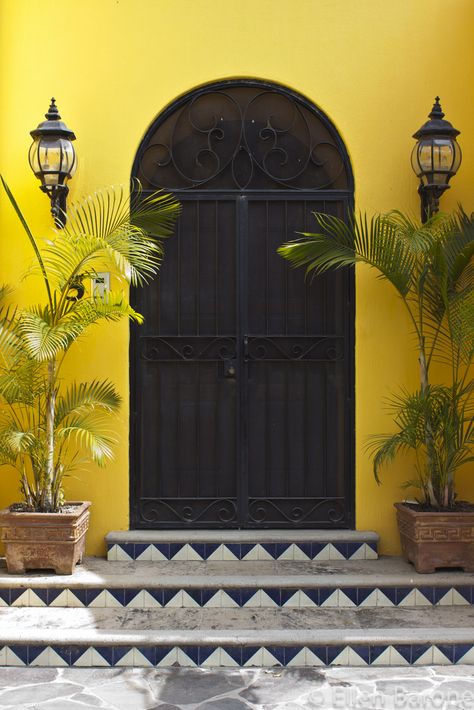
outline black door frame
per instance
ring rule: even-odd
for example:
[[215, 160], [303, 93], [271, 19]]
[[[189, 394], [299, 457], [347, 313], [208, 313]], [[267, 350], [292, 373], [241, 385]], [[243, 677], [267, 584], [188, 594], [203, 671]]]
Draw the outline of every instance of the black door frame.
[[[196, 189], [190, 190], [172, 190], [178, 200], [221, 199], [243, 200], [247, 201], [256, 198], [268, 200], [302, 199], [344, 202], [348, 212], [353, 211], [354, 203], [353, 176], [347, 151], [337, 131], [327, 117], [306, 99], [295, 92], [272, 83], [249, 80], [219, 82], [204, 86], [179, 98], [160, 114], [147, 131], [135, 159], [132, 171], [132, 178], [137, 176], [140, 160], [140, 151], [159, 124], [178, 108], [195, 96], [221, 88], [240, 86], [256, 86], [263, 89], [279, 90], [288, 97], [296, 100], [318, 115], [325, 125], [329, 128], [343, 158], [348, 172], [350, 190], [299, 190], [292, 192], [284, 190], [275, 191], [247, 189], [240, 194], [234, 190], [219, 190], [209, 191]], [[345, 335], [348, 355], [346, 367], [347, 389], [345, 416], [345, 428], [347, 439], [345, 470], [345, 479], [347, 507], [347, 521], [345, 527], [355, 528], [355, 315], [355, 282], [354, 271], [350, 270], [347, 282], [347, 331]], [[140, 465], [139, 428], [137, 405], [140, 399], [140, 369], [138, 348], [139, 328], [131, 324], [130, 337], [130, 494], [130, 524], [132, 529], [141, 528], [136, 504], [140, 497], [139, 485], [140, 477], [132, 474]], [[239, 459], [238, 467], [244, 480], [238, 480], [237, 500], [241, 511], [243, 503], [243, 491], [247, 492], [248, 467], [245, 458], [247, 450], [247, 439], [246, 425], [238, 414], [237, 419], [237, 435], [243, 446], [237, 447]], [[246, 386], [240, 388], [241, 401], [237, 404], [240, 412], [245, 411]], [[241, 332], [237, 332], [237, 344], [242, 341], [244, 327], [241, 316], [237, 313], [237, 322]], [[244, 240], [238, 238], [243, 225], [237, 222], [237, 249], [245, 249]], [[139, 294], [137, 290], [131, 289], [131, 304], [139, 308]], [[245, 296], [245, 285], [240, 281], [238, 307], [242, 308], [242, 300]], [[245, 253], [240, 253], [237, 262], [244, 266]], [[169, 528], [183, 528], [183, 523], [170, 524]], [[242, 281], [245, 269], [241, 267], [239, 277]], [[239, 357], [239, 367], [246, 366]], [[197, 525], [189, 525], [193, 528], [204, 527]]]

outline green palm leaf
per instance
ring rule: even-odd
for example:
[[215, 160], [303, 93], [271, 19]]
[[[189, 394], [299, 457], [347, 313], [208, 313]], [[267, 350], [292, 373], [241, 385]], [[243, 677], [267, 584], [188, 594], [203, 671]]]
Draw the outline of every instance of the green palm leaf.
[[117, 412], [121, 403], [121, 397], [112, 383], [107, 380], [100, 381], [95, 380], [91, 382], [73, 383], [69, 385], [64, 395], [59, 396], [57, 400], [56, 421], [56, 426], [63, 422], [72, 414], [76, 415], [81, 414], [98, 409], [109, 412]]

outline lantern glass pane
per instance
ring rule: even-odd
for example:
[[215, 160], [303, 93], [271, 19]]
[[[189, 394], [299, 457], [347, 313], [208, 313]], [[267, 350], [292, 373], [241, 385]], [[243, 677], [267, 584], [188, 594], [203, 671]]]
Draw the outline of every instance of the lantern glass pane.
[[418, 158], [420, 169], [420, 173], [425, 173], [432, 172], [433, 168], [433, 160], [432, 145], [431, 141], [422, 141], [419, 145], [418, 154]]
[[39, 139], [35, 139], [31, 145], [29, 151], [29, 162], [32, 170], [36, 175], [41, 172], [41, 168], [38, 157], [38, 151]]
[[450, 172], [453, 164], [454, 152], [452, 142], [448, 139], [433, 139], [433, 169], [436, 173], [437, 171]]

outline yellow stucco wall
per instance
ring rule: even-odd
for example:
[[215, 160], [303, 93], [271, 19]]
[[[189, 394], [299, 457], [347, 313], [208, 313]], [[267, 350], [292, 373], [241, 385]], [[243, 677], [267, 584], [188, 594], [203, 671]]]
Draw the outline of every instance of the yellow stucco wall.
[[[28, 166], [29, 132], [40, 120], [54, 94], [64, 120], [76, 131], [79, 168], [70, 188], [74, 198], [103, 185], [127, 183], [135, 153], [147, 126], [163, 108], [181, 94], [203, 83], [230, 77], [254, 77], [278, 82], [302, 93], [322, 109], [336, 125], [349, 151], [355, 176], [357, 209], [375, 212], [396, 207], [418, 213], [417, 183], [409, 163], [413, 132], [425, 121], [435, 95], [439, 94], [448, 117], [460, 130], [464, 161], [441, 205], [448, 211], [461, 201], [468, 211], [474, 208], [474, 119], [472, 34], [474, 7], [472, 0], [226, 0], [50, 0], [46, 4], [32, 0], [0, 0], [0, 169], [12, 187], [36, 233], [46, 235], [50, 227], [49, 206]], [[357, 487], [356, 527], [380, 532], [383, 552], [394, 553], [399, 550], [392, 503], [401, 497], [399, 483], [405, 477], [402, 462], [386, 474], [384, 486], [377, 488], [363, 447], [368, 435], [390, 427], [380, 402], [394, 385], [414, 385], [417, 372], [404, 313], [387, 286], [366, 268], [357, 269], [356, 374]], [[128, 405], [123, 406], [119, 427], [121, 442], [115, 460], [104, 472], [91, 468], [67, 484], [69, 497], [92, 499], [94, 505], [88, 552], [102, 554], [104, 534], [111, 529], [128, 529]], [[123, 324], [107, 326], [82, 343], [68, 367], [80, 377], [112, 376], [128, 401], [128, 327]], [[29, 259], [26, 241], [3, 197], [0, 201], [0, 282], [16, 282]], [[17, 481], [4, 468], [0, 480], [0, 506], [17, 498]], [[466, 471], [460, 481], [461, 495], [474, 497], [474, 485]]]

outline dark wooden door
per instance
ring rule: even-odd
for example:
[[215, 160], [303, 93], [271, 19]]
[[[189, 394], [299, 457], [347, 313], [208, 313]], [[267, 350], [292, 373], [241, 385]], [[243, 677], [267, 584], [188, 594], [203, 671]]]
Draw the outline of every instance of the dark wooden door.
[[[218, 188], [202, 189], [202, 178], [190, 190], [174, 189], [184, 205], [176, 235], [166, 245], [166, 255], [159, 279], [136, 295], [136, 306], [146, 315], [145, 325], [132, 333], [132, 523], [137, 528], [182, 527], [352, 527], [353, 520], [353, 275], [343, 271], [305, 281], [303, 272], [291, 269], [276, 253], [278, 246], [299, 231], [311, 228], [311, 211], [322, 211], [343, 216], [352, 204], [350, 190], [293, 189], [286, 183], [273, 190], [259, 178], [258, 189], [238, 184], [249, 172], [247, 159], [233, 146], [231, 172], [234, 190]], [[236, 93], [240, 103], [254, 102], [255, 90]], [[163, 122], [148, 146], [162, 146]], [[199, 130], [213, 123], [200, 114]], [[146, 163], [147, 149], [141, 153], [139, 165]], [[174, 123], [174, 132], [182, 119], [182, 111]], [[202, 163], [207, 149], [200, 150]]]

